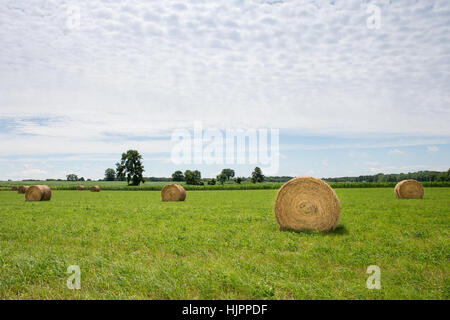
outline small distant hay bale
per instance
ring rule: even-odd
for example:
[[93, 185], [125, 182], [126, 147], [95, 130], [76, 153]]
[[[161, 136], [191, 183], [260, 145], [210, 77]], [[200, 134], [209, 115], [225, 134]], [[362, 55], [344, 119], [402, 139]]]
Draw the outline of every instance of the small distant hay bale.
[[77, 186], [76, 190], [80, 191], [85, 190], [85, 187], [80, 185], [78, 186]]
[[20, 186], [17, 190], [19, 194], [25, 194], [29, 187], [30, 186]]
[[13, 191], [18, 191], [18, 187], [16, 186], [12, 186], [11, 189]]
[[185, 189], [181, 186], [176, 184], [169, 184], [164, 187], [161, 192], [162, 201], [184, 201], [186, 197], [186, 193]]
[[419, 182], [415, 180], [411, 179], [407, 180], [404, 180], [400, 182], [395, 186], [394, 191], [395, 194], [398, 199], [422, 199], [424, 194], [424, 190], [422, 184]]
[[94, 186], [90, 188], [90, 191], [93, 192], [100, 192], [100, 187], [98, 186]]
[[28, 188], [25, 194], [25, 197], [26, 201], [48, 201], [50, 200], [52, 195], [51, 190], [48, 186], [44, 185], [35, 185]]
[[333, 189], [325, 182], [320, 179], [312, 177], [296, 177], [285, 183], [279, 190], [277, 194], [274, 206], [274, 210], [276, 219], [281, 228], [298, 231], [309, 230], [317, 230], [323, 232], [333, 230], [337, 227], [340, 215], [340, 203]]

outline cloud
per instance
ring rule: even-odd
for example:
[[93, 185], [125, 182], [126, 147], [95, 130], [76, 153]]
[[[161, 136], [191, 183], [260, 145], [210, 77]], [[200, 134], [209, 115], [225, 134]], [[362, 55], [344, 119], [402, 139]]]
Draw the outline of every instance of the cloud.
[[438, 152], [439, 150], [440, 149], [436, 146], [428, 146], [427, 149], [428, 152]]
[[[450, 90], [450, 73], [448, 20], [450, 15], [450, 2], [375, 1], [381, 10], [382, 26], [379, 30], [367, 29], [367, 1], [254, 0], [242, 1], [152, 1], [136, 0], [99, 2], [83, 0], [47, 1], [38, 6], [23, 0], [0, 3], [0, 40], [0, 115], [1, 155], [22, 154], [55, 154], [74, 153], [91, 155], [102, 153], [113, 154], [131, 146], [153, 153], [167, 152], [171, 146], [151, 138], [169, 135], [176, 128], [190, 126], [198, 119], [215, 128], [277, 128], [302, 134], [340, 137], [355, 135], [404, 137], [388, 144], [389, 149], [409, 144], [438, 145], [450, 138]], [[80, 7], [80, 28], [70, 29], [67, 23], [72, 17], [67, 9], [73, 6]], [[317, 148], [370, 148], [371, 144], [337, 144]], [[293, 148], [302, 149], [315, 148], [296, 144]], [[134, 139], [148, 137], [147, 141]]]
[[47, 171], [38, 168], [34, 168], [28, 167], [26, 169], [14, 172], [8, 173], [6, 176], [7, 179], [44, 179], [48, 178], [47, 173]]
[[[0, 35], [5, 45], [0, 48], [2, 100], [2, 114], [59, 116], [70, 114], [75, 121], [82, 122], [94, 118], [102, 121], [102, 114], [114, 112], [123, 124], [138, 128], [147, 127], [149, 122], [164, 123], [165, 129], [172, 130], [178, 119], [190, 122], [200, 118], [218, 128], [238, 122], [242, 127], [252, 123], [258, 126], [299, 129], [305, 132], [337, 133], [350, 132], [384, 132], [414, 134], [450, 134], [447, 124], [450, 116], [447, 107], [450, 63], [446, 57], [450, 41], [447, 29], [449, 4], [430, 5], [400, 1], [394, 3], [380, 2], [383, 23], [380, 31], [366, 28], [366, 1], [333, 2], [285, 1], [271, 3], [260, 1], [197, 2], [187, 5], [180, 1], [154, 2], [132, 0], [124, 2], [66, 1], [60, 4], [48, 4], [37, 9], [22, 1], [17, 1], [14, 6], [2, 4], [0, 19], [4, 22]], [[66, 7], [78, 4], [81, 16], [79, 30], [66, 30], [67, 15]], [[132, 107], [137, 116], [129, 115], [128, 110]]]
[[[363, 152], [357, 152], [352, 150], [348, 153], [348, 157], [353, 158], [351, 159], [360, 158], [368, 158], [369, 156], [367, 153]], [[360, 145], [345, 145], [344, 144], [345, 148], [357, 148], [362, 146]], [[340, 148], [341, 146], [337, 147]], [[373, 146], [373, 144], [370, 145]]]
[[390, 155], [403, 155], [404, 153], [404, 152], [398, 149], [395, 149], [391, 150], [387, 153]]
[[382, 164], [376, 161], [367, 161], [365, 162], [364, 163], [364, 164], [372, 167], [379, 166]]

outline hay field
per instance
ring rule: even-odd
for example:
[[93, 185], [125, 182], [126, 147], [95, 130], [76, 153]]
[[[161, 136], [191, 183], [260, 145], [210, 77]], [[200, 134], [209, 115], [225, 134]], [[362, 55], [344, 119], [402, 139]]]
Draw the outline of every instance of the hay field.
[[[273, 204], [277, 190], [219, 191], [188, 191], [185, 202], [161, 202], [160, 192], [103, 191], [99, 193], [68, 191], [54, 191], [50, 202], [24, 202], [24, 196], [13, 192], [0, 192], [0, 299], [283, 299], [450, 299], [450, 211], [450, 188], [425, 188], [424, 200], [396, 200], [392, 187], [369, 189], [335, 189], [342, 205], [340, 225], [334, 232], [323, 234], [315, 232], [280, 232], [273, 214]], [[66, 286], [68, 265], [80, 265], [82, 290], [69, 290]], [[368, 265], [378, 265], [381, 269], [381, 290], [367, 290], [366, 285]]]

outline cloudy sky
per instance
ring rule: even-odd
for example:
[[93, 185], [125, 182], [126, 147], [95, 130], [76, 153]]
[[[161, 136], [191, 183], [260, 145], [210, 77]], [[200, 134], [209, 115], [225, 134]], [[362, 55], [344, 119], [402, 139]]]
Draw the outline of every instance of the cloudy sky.
[[[0, 2], [0, 180], [34, 178], [63, 178], [71, 172], [87, 178], [101, 178], [105, 169], [114, 166], [123, 152], [134, 147], [144, 155], [147, 176], [167, 176], [177, 169], [199, 168], [206, 177], [215, 176], [223, 166], [202, 164], [176, 165], [171, 162], [172, 133], [179, 128], [193, 129], [195, 121], [216, 130], [260, 128], [280, 129], [280, 160], [279, 175], [312, 175], [321, 177], [431, 170], [448, 170], [450, 162], [450, 1], [446, 0], [221, 0], [164, 1], [124, 0], [90, 1], [16, 0]], [[238, 175], [248, 176], [253, 164], [226, 166], [236, 169]]]

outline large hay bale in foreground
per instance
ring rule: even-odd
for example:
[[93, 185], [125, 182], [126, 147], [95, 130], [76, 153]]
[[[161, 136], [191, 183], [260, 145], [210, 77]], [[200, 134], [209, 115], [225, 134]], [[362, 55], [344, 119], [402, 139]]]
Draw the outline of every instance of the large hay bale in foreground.
[[25, 194], [29, 187], [30, 186], [20, 186], [17, 191], [18, 191], [19, 194]]
[[288, 229], [297, 231], [308, 230], [317, 230], [322, 232], [333, 230], [337, 227], [340, 215], [340, 203], [333, 189], [326, 183], [320, 179], [312, 177], [298, 177], [292, 179], [284, 184], [279, 190], [277, 194], [274, 206], [275, 218], [282, 229]]
[[77, 186], [76, 190], [80, 191], [85, 190], [85, 187], [80, 185], [78, 186]]
[[186, 197], [186, 193], [185, 189], [181, 186], [176, 184], [169, 184], [164, 187], [161, 192], [162, 201], [184, 201]]
[[44, 185], [35, 185], [28, 188], [25, 194], [25, 197], [26, 201], [48, 201], [50, 200], [52, 195], [51, 190], [48, 186]]
[[90, 191], [93, 192], [100, 192], [100, 187], [98, 186], [94, 186], [90, 188]]
[[404, 180], [400, 182], [395, 186], [394, 191], [395, 194], [398, 199], [419, 199], [423, 198], [424, 192], [424, 191], [423, 187], [421, 183], [415, 180], [411, 179], [407, 180]]

